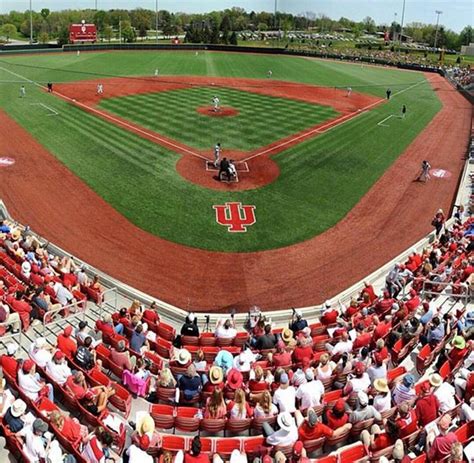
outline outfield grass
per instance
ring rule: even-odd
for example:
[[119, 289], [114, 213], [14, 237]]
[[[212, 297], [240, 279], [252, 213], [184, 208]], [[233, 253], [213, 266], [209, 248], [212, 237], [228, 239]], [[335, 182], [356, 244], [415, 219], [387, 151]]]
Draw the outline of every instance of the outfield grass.
[[[80, 57], [73, 55], [51, 55], [10, 57], [0, 61], [0, 81], [16, 80], [0, 86], [0, 106], [29, 131], [60, 160], [127, 218], [143, 229], [172, 241], [199, 248], [223, 251], [252, 251], [281, 247], [310, 238], [326, 230], [342, 219], [429, 122], [440, 108], [440, 102], [422, 74], [300, 58], [204, 53], [197, 57], [188, 53], [82, 53]], [[97, 72], [118, 75], [141, 75], [152, 72], [156, 66], [160, 68], [160, 74], [188, 74], [262, 78], [270, 67], [277, 78], [330, 86], [336, 85], [357, 87], [375, 95], [383, 96], [388, 86], [395, 92], [406, 89], [387, 103], [326, 133], [274, 156], [282, 173], [275, 182], [260, 189], [233, 193], [206, 189], [184, 180], [175, 170], [178, 155], [83, 111], [31, 85], [27, 85], [27, 99], [18, 99], [18, 90], [22, 79], [3, 69], [40, 81], [72, 81], [96, 77]], [[257, 222], [244, 234], [231, 234], [215, 222], [214, 205], [234, 200], [256, 205]], [[408, 114], [406, 120], [394, 119], [387, 129], [376, 124], [389, 115], [399, 113], [402, 103], [408, 106]], [[30, 102], [42, 102], [58, 111], [60, 116], [48, 117], [42, 106], [31, 106]], [[33, 66], [57, 68], [62, 70], [37, 69]], [[77, 72], [95, 72], [91, 76]], [[188, 126], [182, 125], [182, 131], [190, 130]], [[410, 87], [417, 82], [423, 82], [415, 87]]]
[[[110, 112], [195, 148], [200, 149], [210, 149], [219, 141], [225, 149], [247, 151], [255, 149], [325, 121], [337, 115], [336, 111], [329, 107], [293, 100], [257, 94], [229, 88], [193, 87], [195, 88], [104, 99], [100, 101], [100, 107]], [[218, 95], [222, 106], [235, 108], [240, 113], [233, 117], [210, 117], [196, 112], [196, 108], [204, 106], [212, 106], [211, 101], [214, 95]], [[188, 129], [183, 131], [183, 126]]]

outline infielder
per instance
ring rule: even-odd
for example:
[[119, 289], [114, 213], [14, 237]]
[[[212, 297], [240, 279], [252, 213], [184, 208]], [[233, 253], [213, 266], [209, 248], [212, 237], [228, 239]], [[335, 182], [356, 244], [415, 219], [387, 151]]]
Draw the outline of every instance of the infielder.
[[352, 89], [353, 88], [349, 87], [347, 89], [347, 97], [350, 97], [352, 93]]
[[99, 83], [97, 86], [97, 92], [96, 90], [97, 95], [102, 95], [103, 93], [103, 84]]
[[159, 75], [159, 69], [155, 69], [154, 73], [155, 77], [158, 77]]
[[401, 111], [403, 120], [405, 118], [407, 110], [406, 105], [403, 105]]
[[24, 85], [21, 85], [20, 90], [20, 98], [26, 97], [26, 90]]
[[216, 144], [214, 148], [214, 159], [215, 157], [214, 163], [214, 167], [216, 167], [217, 168], [219, 164], [221, 152], [221, 146], [220, 142]]
[[77, 54], [76, 54], [78, 58], [80, 55], [80, 50], [77, 50]]
[[272, 70], [269, 70], [267, 74], [267, 77], [270, 78], [271, 78], [273, 73], [272, 74]]
[[421, 172], [417, 179], [417, 181], [421, 181], [425, 182], [431, 178], [430, 173], [431, 166], [427, 160], [423, 160], [422, 163], [421, 168]]
[[218, 112], [220, 109], [220, 101], [218, 97], [216, 96], [214, 96], [212, 100], [212, 101], [214, 108], [214, 112]]

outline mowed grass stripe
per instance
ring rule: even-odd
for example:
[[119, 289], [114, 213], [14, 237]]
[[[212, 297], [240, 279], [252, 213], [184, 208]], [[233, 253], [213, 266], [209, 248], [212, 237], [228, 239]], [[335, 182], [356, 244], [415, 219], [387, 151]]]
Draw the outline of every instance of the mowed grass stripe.
[[[220, 140], [227, 149], [249, 150], [258, 148], [293, 134], [338, 115], [332, 108], [232, 89], [218, 89], [222, 105], [235, 107], [239, 112], [238, 116], [231, 118], [214, 118], [196, 113], [196, 107], [210, 105], [211, 97], [218, 91], [204, 87], [196, 87], [189, 89], [184, 89], [101, 100], [100, 106], [106, 110], [168, 137], [174, 138], [190, 146], [200, 149], [207, 149]], [[273, 103], [278, 103], [278, 108], [273, 107]], [[181, 130], [184, 125], [186, 130]], [[259, 133], [255, 134], [256, 129]]]

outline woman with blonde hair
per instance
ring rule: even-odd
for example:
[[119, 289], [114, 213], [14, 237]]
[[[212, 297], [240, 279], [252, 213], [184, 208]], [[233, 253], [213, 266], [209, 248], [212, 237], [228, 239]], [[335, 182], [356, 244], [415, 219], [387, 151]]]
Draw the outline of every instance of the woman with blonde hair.
[[227, 408], [224, 399], [223, 393], [221, 389], [217, 389], [212, 392], [210, 397], [208, 398], [204, 415], [205, 418], [220, 419], [225, 418], [227, 412]]
[[161, 371], [157, 382], [159, 387], [168, 388], [175, 388], [176, 386], [176, 381], [172, 374], [171, 370], [168, 368], [163, 368]]
[[253, 411], [246, 399], [245, 392], [240, 388], [235, 391], [234, 400], [228, 403], [227, 409], [230, 419], [243, 419], [251, 417], [253, 415]]
[[50, 413], [49, 418], [52, 425], [54, 427], [60, 432], [62, 436], [72, 443], [76, 443], [80, 438], [83, 443], [89, 434], [87, 426], [81, 425], [77, 419], [66, 415], [59, 410], [55, 410]]
[[269, 386], [265, 380], [265, 376], [263, 368], [258, 364], [250, 375], [255, 377], [249, 381], [249, 389], [252, 394], [258, 394], [265, 390], [267, 390]]
[[269, 391], [267, 390], [260, 395], [260, 399], [255, 408], [254, 413], [255, 418], [267, 418], [272, 417], [278, 414], [278, 409], [272, 401], [272, 397]]
[[332, 376], [335, 365], [328, 359], [330, 359], [329, 354], [325, 353], [321, 355], [319, 360], [319, 364], [316, 368], [316, 378], [320, 380], [328, 379], [328, 378]]

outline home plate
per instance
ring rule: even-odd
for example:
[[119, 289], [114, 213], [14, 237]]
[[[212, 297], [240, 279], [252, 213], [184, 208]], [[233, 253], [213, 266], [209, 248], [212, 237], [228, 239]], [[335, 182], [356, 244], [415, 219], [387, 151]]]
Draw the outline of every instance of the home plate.
[[430, 173], [433, 177], [438, 178], [447, 178], [451, 177], [452, 173], [448, 171], [443, 169], [431, 169]]
[[8, 157], [0, 157], [0, 167], [8, 167], [14, 164], [15, 164], [15, 159]]

